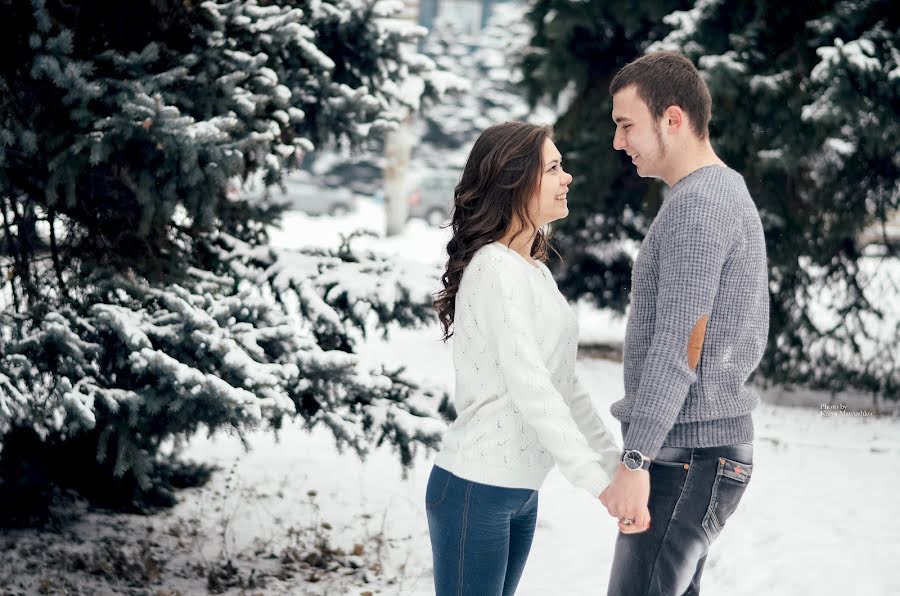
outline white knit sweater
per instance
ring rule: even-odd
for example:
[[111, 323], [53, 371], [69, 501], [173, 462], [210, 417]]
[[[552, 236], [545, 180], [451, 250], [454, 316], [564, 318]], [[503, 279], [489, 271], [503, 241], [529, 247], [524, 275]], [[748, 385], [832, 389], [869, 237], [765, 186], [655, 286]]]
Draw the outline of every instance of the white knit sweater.
[[619, 464], [621, 451], [591, 405], [589, 395], [575, 375], [578, 330], [576, 316], [560, 292], [546, 265], [530, 262], [498, 241], [478, 250], [464, 271], [455, 302], [453, 353], [456, 376], [454, 404], [459, 415], [445, 435], [435, 464], [460, 477], [489, 485], [516, 488], [538, 489], [555, 462], [569, 481], [597, 497], [612, 478]]

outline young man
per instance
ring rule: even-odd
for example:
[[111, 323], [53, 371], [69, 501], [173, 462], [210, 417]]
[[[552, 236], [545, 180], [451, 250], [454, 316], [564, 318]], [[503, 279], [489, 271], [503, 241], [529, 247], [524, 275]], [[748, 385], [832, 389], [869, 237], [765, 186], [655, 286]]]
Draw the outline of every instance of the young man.
[[692, 62], [673, 51], [647, 54], [622, 68], [610, 85], [616, 129], [613, 147], [629, 154], [639, 176], [661, 178], [670, 189], [642, 244], [633, 268], [630, 311], [624, 350], [625, 397], [610, 408], [623, 427], [624, 451], [616, 477], [600, 498], [611, 514], [620, 520], [608, 594], [612, 596], [679, 596], [699, 594], [699, 581], [709, 548], [741, 499], [752, 474], [753, 411], [760, 398], [744, 384], [763, 356], [768, 335], [768, 282], [764, 235], [758, 212], [741, 175], [724, 164], [710, 145], [708, 126], [711, 115], [711, 95]]

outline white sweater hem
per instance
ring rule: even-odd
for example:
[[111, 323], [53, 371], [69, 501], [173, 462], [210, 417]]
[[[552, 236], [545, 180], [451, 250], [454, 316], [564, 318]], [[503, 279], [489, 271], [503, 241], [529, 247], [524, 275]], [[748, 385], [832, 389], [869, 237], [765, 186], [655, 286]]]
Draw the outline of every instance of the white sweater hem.
[[483, 484], [500, 487], [536, 490], [540, 489], [551, 468], [515, 468], [504, 465], [491, 464], [481, 461], [466, 460], [458, 454], [445, 449], [437, 454], [434, 464], [461, 478]]

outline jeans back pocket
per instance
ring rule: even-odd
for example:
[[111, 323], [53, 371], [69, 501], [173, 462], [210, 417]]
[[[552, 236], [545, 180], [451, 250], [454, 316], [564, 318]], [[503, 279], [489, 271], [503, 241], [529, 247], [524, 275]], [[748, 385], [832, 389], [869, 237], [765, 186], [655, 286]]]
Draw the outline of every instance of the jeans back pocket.
[[746, 489], [752, 475], [753, 466], [722, 457], [718, 461], [717, 473], [713, 483], [709, 505], [702, 521], [702, 525], [710, 544], [721, 531], [727, 521], [736, 509]]

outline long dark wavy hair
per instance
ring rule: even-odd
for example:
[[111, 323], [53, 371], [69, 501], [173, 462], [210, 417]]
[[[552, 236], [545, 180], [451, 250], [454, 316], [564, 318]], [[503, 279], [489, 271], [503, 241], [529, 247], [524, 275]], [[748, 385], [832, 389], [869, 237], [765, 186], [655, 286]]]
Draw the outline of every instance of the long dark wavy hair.
[[[478, 249], [503, 237], [513, 224], [520, 226], [513, 238], [537, 227], [529, 213], [529, 205], [539, 186], [543, 169], [542, 150], [546, 139], [553, 139], [552, 127], [521, 122], [508, 122], [489, 127], [478, 137], [467, 159], [460, 181], [454, 191], [454, 207], [450, 226], [454, 234], [447, 245], [448, 261], [442, 279], [443, 289], [436, 294], [434, 303], [443, 332], [443, 341], [447, 341], [453, 334], [452, 329], [455, 312], [455, 301], [464, 269]], [[550, 248], [548, 232], [538, 228], [530, 250], [532, 258], [545, 261]]]

